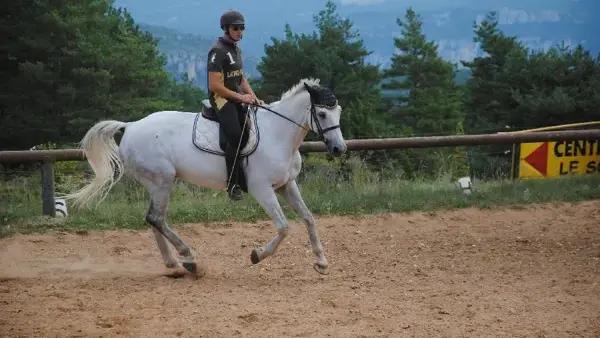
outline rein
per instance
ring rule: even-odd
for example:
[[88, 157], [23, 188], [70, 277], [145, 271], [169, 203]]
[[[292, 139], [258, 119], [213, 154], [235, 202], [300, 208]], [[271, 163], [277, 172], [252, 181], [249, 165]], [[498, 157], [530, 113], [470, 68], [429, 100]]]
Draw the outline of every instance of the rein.
[[[310, 110], [311, 120], [311, 125], [313, 120], [317, 127], [318, 132], [315, 132], [320, 140], [327, 144], [327, 141], [324, 136], [324, 133], [336, 129], [340, 128], [340, 125], [336, 125], [323, 129], [316, 115], [316, 111], [315, 106], [326, 107], [326, 105], [316, 105], [311, 99], [311, 106]], [[269, 108], [259, 104], [253, 103], [249, 105], [262, 108], [279, 116], [289, 121], [303, 129], [308, 132], [313, 131], [305, 127], [296, 122], [289, 118]]]

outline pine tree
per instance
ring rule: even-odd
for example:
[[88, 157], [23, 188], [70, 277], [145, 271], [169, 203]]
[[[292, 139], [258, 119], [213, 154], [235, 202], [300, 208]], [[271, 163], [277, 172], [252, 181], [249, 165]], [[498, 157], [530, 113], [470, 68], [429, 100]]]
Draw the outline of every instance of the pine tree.
[[[490, 133], [507, 131], [506, 127], [514, 127], [513, 122], [520, 120], [514, 116], [518, 113], [516, 109], [518, 105], [513, 96], [515, 90], [523, 85], [523, 81], [518, 78], [519, 74], [526, 74], [527, 62], [527, 52], [523, 45], [515, 37], [507, 36], [498, 28], [498, 20], [495, 12], [491, 12], [478, 24], [474, 23], [473, 27], [475, 35], [473, 41], [479, 45], [485, 56], [475, 58], [471, 62], [462, 61], [463, 65], [471, 69], [472, 76], [467, 82], [470, 97], [466, 102], [465, 132], [469, 134]], [[506, 177], [510, 171], [511, 154], [506, 152], [513, 148], [505, 145], [492, 145], [486, 146], [472, 147], [469, 152], [470, 164], [472, 171], [472, 175], [484, 178], [499, 178]]]
[[[562, 46], [553, 47], [548, 50], [531, 51], [526, 48], [513, 36], [506, 36], [498, 27], [498, 21], [494, 12], [490, 12], [482, 23], [474, 25], [475, 42], [479, 43], [485, 56], [475, 58], [472, 62], [462, 62], [472, 70], [472, 76], [467, 83], [470, 94], [467, 103], [468, 110], [465, 128], [469, 133], [491, 133], [506, 130], [507, 125], [511, 130], [518, 130], [594, 120], [598, 120], [600, 115], [595, 107], [599, 105], [600, 57], [594, 57], [579, 44], [572, 49]], [[503, 177], [508, 173], [512, 158], [504, 153], [511, 147], [503, 146], [484, 146], [471, 149], [470, 156], [475, 175], [484, 177], [495, 176], [500, 172]]]
[[0, 144], [9, 149], [27, 149], [36, 144], [51, 142], [58, 144], [79, 141], [87, 129], [99, 119], [112, 118], [124, 120], [136, 119], [159, 109], [176, 109], [181, 106], [181, 101], [166, 94], [173, 85], [169, 75], [164, 68], [165, 58], [159, 54], [156, 38], [140, 29], [126, 10], [113, 7], [114, 1], [51, 1], [27, 0], [23, 2], [8, 2], [1, 8], [4, 20], [0, 22], [0, 33], [4, 38], [0, 44], [2, 66], [0, 70], [0, 76], [3, 80], [0, 85], [0, 124], [6, 132], [0, 134]]
[[[464, 114], [463, 110], [461, 92], [454, 82], [456, 67], [439, 56], [437, 43], [427, 40], [422, 30], [422, 18], [410, 7], [406, 12], [404, 20], [397, 18], [397, 23], [401, 28], [401, 37], [394, 38], [394, 44], [399, 52], [391, 57], [392, 64], [390, 68], [384, 71], [384, 76], [387, 81], [383, 88], [390, 90], [396, 90], [397, 96], [391, 99], [395, 104], [392, 114], [393, 122], [399, 126], [399, 130], [406, 134], [428, 135], [455, 134], [463, 121]], [[405, 171], [410, 174], [420, 169], [431, 173], [454, 161], [452, 152], [444, 149], [436, 150], [418, 150], [410, 151], [411, 157], [411, 163], [405, 166]], [[455, 170], [454, 174], [461, 175], [466, 174], [466, 168], [462, 165], [449, 170]]]
[[[471, 62], [462, 61], [463, 65], [471, 69], [472, 75], [467, 84], [471, 94], [471, 99], [467, 104], [468, 109], [466, 129], [468, 132], [483, 133], [499, 131], [509, 124], [510, 111], [516, 107], [516, 102], [512, 99], [510, 75], [519, 73], [524, 70], [527, 51], [521, 43], [517, 41], [516, 37], [506, 36], [498, 27], [498, 20], [495, 12], [490, 12], [482, 22], [473, 26], [475, 35], [473, 41], [480, 45], [481, 49], [486, 55], [482, 57], [477, 57]], [[510, 67], [511, 73], [507, 71]]]
[[579, 44], [573, 48], [562, 46], [553, 47], [546, 51], [538, 51], [531, 53], [523, 69], [507, 69], [513, 79], [512, 83], [519, 83], [518, 87], [513, 85], [512, 89], [513, 97], [517, 105], [515, 112], [509, 116], [512, 125], [534, 128], [538, 127], [596, 120], [600, 119], [600, 113], [597, 108], [599, 104], [600, 90], [598, 85], [600, 80], [600, 57], [594, 57]]
[[272, 45], [265, 46], [265, 54], [257, 68], [261, 74], [261, 78], [258, 82], [258, 94], [266, 100], [276, 100], [286, 90], [297, 83], [301, 78], [312, 77], [321, 79], [321, 84], [326, 86], [333, 84], [335, 94], [344, 108], [341, 121], [341, 127], [346, 138], [379, 137], [381, 128], [374, 113], [381, 97], [377, 85], [380, 79], [377, 65], [366, 65], [365, 58], [371, 53], [366, 50], [358, 33], [354, 31], [352, 23], [347, 19], [342, 19], [336, 12], [336, 4], [329, 0], [321, 11], [312, 18], [317, 29], [311, 34], [294, 34], [288, 24], [285, 28], [285, 38], [280, 40], [272, 37]]

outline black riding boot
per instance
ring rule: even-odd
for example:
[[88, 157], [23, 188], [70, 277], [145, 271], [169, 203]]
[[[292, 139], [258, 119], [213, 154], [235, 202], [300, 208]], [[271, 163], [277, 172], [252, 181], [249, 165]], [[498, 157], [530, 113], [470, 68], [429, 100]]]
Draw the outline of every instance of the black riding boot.
[[[240, 160], [239, 156], [236, 160], [236, 149], [228, 146], [227, 151], [226, 159], [227, 173], [228, 185], [227, 189], [230, 199], [235, 200], [240, 200], [243, 198], [242, 194], [242, 190], [239, 184], [239, 178], [241, 166], [240, 165]], [[233, 164], [235, 160], [235, 165]]]
[[220, 147], [225, 149], [226, 157], [228, 187], [227, 188], [230, 199], [235, 200], [241, 200], [243, 190], [240, 186], [241, 165], [239, 156], [236, 160], [237, 152], [241, 136], [240, 119], [240, 108], [235, 104], [231, 102], [227, 102], [222, 108], [219, 114], [220, 128]]

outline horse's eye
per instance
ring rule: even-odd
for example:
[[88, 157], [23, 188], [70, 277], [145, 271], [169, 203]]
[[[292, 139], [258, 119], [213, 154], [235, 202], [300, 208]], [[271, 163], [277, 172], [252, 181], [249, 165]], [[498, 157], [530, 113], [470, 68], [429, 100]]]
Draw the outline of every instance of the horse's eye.
[[326, 116], [327, 115], [323, 112], [319, 112], [318, 115], [319, 117], [324, 119]]

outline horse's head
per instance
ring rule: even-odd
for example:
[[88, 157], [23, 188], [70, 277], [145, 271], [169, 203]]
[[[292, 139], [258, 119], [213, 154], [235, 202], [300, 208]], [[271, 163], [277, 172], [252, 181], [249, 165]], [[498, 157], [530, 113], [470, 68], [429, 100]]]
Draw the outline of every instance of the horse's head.
[[322, 141], [326, 144], [328, 152], [334, 156], [341, 156], [347, 149], [343, 135], [340, 128], [340, 119], [342, 108], [338, 103], [338, 101], [333, 92], [330, 88], [325, 87], [318, 85], [310, 85], [304, 82], [304, 86], [310, 95], [310, 113], [309, 126], [312, 131], [316, 133]]

